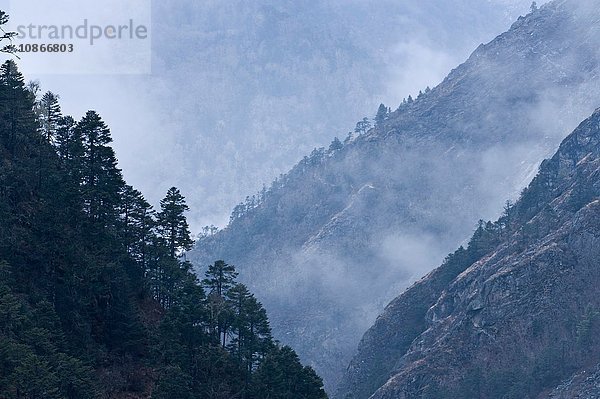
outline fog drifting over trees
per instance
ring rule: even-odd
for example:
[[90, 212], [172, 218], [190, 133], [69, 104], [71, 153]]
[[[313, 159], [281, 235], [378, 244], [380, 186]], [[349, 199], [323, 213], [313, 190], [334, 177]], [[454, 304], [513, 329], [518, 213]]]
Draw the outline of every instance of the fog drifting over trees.
[[[89, 108], [98, 109], [114, 131], [116, 151], [127, 178], [144, 192], [155, 205], [170, 184], [178, 184], [194, 211], [190, 218], [191, 229], [197, 232], [205, 224], [224, 225], [235, 204], [288, 169], [315, 147], [327, 145], [334, 136], [343, 136], [364, 116], [373, 117], [381, 101], [395, 108], [404, 97], [436, 84], [480, 43], [488, 41], [509, 27], [512, 21], [529, 10], [530, 0], [462, 0], [449, 3], [434, 1], [332, 1], [328, 2], [264, 1], [179, 1], [153, 4], [153, 74], [133, 76], [31, 76], [24, 61], [23, 69], [28, 77], [41, 79], [45, 89], [58, 91], [66, 113], [83, 114]], [[94, 85], [93, 97], [86, 89]]]

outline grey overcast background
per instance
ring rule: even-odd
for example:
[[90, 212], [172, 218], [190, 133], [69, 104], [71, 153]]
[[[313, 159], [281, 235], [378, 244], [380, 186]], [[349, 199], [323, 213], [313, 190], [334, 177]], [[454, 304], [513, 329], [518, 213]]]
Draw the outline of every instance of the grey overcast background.
[[143, 192], [155, 206], [170, 186], [177, 185], [187, 198], [192, 211], [189, 216], [194, 232], [206, 224], [226, 225], [232, 207], [288, 169], [315, 147], [327, 146], [334, 136], [344, 137], [363, 116], [373, 116], [380, 101], [395, 109], [404, 97], [439, 83], [450, 70], [466, 59], [477, 46], [506, 30], [517, 17], [528, 13], [531, 0], [349, 0], [311, 1], [172, 0], [152, 2], [152, 75], [32, 75], [24, 68], [27, 78], [41, 80], [43, 90], [52, 90], [60, 95], [63, 110], [78, 119], [89, 109], [96, 109], [111, 127], [119, 160], [127, 181]]

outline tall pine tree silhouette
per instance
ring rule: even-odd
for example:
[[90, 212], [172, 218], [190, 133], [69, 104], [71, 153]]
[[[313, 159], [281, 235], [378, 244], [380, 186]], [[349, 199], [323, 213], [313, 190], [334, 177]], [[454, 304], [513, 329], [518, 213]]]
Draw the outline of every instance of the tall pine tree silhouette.
[[185, 201], [185, 199], [177, 188], [173, 187], [168, 190], [165, 198], [160, 202], [161, 210], [158, 214], [157, 220], [159, 234], [165, 242], [171, 257], [176, 258], [180, 251], [190, 250], [193, 246], [193, 242], [185, 214], [189, 209]]
[[105, 227], [114, 224], [117, 218], [116, 211], [120, 200], [119, 193], [124, 183], [120, 170], [117, 166], [117, 161], [114, 151], [110, 145], [112, 139], [109, 128], [95, 111], [89, 111], [76, 126], [76, 134], [83, 144], [83, 153], [78, 165], [81, 169], [81, 191], [84, 203], [84, 209], [92, 220]]
[[47, 142], [51, 143], [55, 140], [57, 131], [62, 118], [62, 115], [58, 96], [49, 91], [43, 95], [39, 103], [39, 110], [41, 130]]

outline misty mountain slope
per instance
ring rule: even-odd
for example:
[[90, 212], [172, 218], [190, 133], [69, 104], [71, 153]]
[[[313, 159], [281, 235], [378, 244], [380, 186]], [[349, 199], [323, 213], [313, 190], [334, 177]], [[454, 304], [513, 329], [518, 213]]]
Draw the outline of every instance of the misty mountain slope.
[[[539, 173], [520, 198], [496, 223], [487, 223], [484, 228], [497, 243], [470, 265], [464, 261], [465, 270], [447, 284], [443, 279], [448, 263], [426, 277], [393, 302], [366, 335], [348, 372], [356, 382], [364, 375], [385, 372], [369, 366], [377, 363], [369, 357], [386, 356], [386, 348], [406, 349], [393, 366], [384, 357], [390, 379], [370, 397], [374, 399], [431, 398], [449, 397], [512, 398], [535, 397], [576, 372], [597, 364], [600, 359], [600, 298], [597, 293], [600, 282], [600, 144], [600, 109], [566, 138], [553, 158], [542, 163]], [[425, 285], [440, 290], [432, 306], [412, 320], [406, 316], [414, 311], [410, 306], [413, 293], [419, 294]], [[338, 394], [343, 398], [368, 398], [369, 391], [354, 388]], [[570, 389], [575, 398], [578, 389], [568, 384], [559, 389]], [[475, 234], [471, 243], [481, 243], [482, 239]]]
[[[128, 83], [134, 93], [142, 85], [148, 92], [141, 107], [149, 108], [152, 120], [143, 126], [129, 123], [122, 130], [129, 133], [117, 140], [127, 173], [136, 177], [148, 192], [158, 191], [162, 196], [162, 181], [171, 179], [163, 170], [177, 170], [178, 186], [182, 186], [191, 202], [193, 228], [197, 230], [208, 223], [225, 224], [229, 212], [238, 201], [287, 170], [315, 146], [322, 145], [382, 102], [396, 103], [409, 94], [441, 81], [450, 68], [463, 61], [474, 47], [504, 31], [516, 17], [529, 9], [532, 0], [455, 0], [450, 3], [436, 0], [397, 0], [363, 1], [327, 0], [300, 1], [288, 0], [233, 0], [211, 1], [178, 0], [153, 3], [153, 14], [162, 16], [153, 21], [154, 75]], [[148, 130], [155, 132], [148, 140]]]
[[297, 348], [299, 354], [319, 371], [330, 390], [336, 385], [361, 336], [388, 301], [420, 275], [427, 272], [472, 232], [474, 220], [496, 216], [504, 201], [515, 194], [534, 176], [537, 164], [559, 144], [561, 139], [600, 103], [598, 68], [600, 58], [595, 43], [600, 42], [598, 2], [555, 1], [518, 20], [507, 33], [478, 48], [465, 63], [454, 70], [439, 86], [393, 112], [380, 127], [328, 149], [316, 150], [256, 198], [235, 209], [229, 227], [200, 241], [191, 256], [201, 266], [221, 257], [238, 266], [242, 279], [254, 289], [271, 314], [276, 336]]
[[[353, 358], [338, 387], [336, 397], [345, 398], [350, 392], [354, 398], [367, 398], [387, 381], [398, 360], [405, 353], [412, 343], [427, 327], [426, 312], [434, 304], [448, 284], [475, 261], [481, 258], [494, 240], [483, 245], [477, 240], [472, 240], [467, 250], [461, 249], [446, 259], [444, 263], [425, 277], [417, 282], [390, 303], [363, 337], [358, 347], [358, 354]], [[479, 231], [476, 237], [480, 238], [485, 235]]]
[[[499, 221], [504, 227], [504, 234], [486, 233], [487, 228], [477, 230], [466, 250], [462, 248], [447, 258], [443, 265], [412, 286], [387, 306], [385, 311], [363, 337], [357, 354], [351, 363], [341, 383], [337, 396], [343, 398], [350, 392], [357, 398], [366, 398], [387, 380], [397, 364], [416, 338], [430, 327], [429, 309], [443, 296], [451, 281], [477, 261], [486, 262], [497, 255], [497, 248], [502, 247], [502, 240], [507, 241], [506, 245], [517, 243], [516, 250], [521, 250], [524, 242], [535, 232], [539, 234], [559, 227], [558, 221], [545, 225], [543, 230], [535, 224], [536, 218], [541, 219], [544, 213], [539, 209], [546, 209], [559, 194], [566, 191], [570, 200], [560, 204], [572, 213], [565, 213], [562, 218], [570, 217], [575, 209], [588, 202], [594, 195], [594, 187], [600, 184], [595, 180], [585, 180], [581, 177], [584, 165], [593, 171], [590, 177], [598, 179], [598, 171], [592, 168], [598, 165], [592, 162], [598, 151], [598, 121], [600, 114], [596, 113], [563, 143], [553, 159], [544, 163], [538, 176], [525, 192], [520, 201]], [[506, 224], [512, 225], [508, 231], [520, 229], [518, 234], [509, 241], [506, 232]], [[573, 173], [578, 179], [575, 184], [568, 178]], [[552, 191], [546, 188], [547, 183], [558, 187]], [[569, 170], [569, 165], [580, 167], [573, 172]], [[557, 185], [559, 177], [567, 181]]]

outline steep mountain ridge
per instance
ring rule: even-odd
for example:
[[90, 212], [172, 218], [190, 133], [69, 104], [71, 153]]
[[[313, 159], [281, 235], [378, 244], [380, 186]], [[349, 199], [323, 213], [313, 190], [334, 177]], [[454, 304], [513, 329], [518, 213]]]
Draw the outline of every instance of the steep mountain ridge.
[[[600, 103], [599, 78], [600, 55], [594, 43], [600, 42], [597, 1], [579, 2], [567, 0], [551, 2], [514, 23], [510, 30], [486, 45], [481, 45], [465, 63], [454, 70], [439, 86], [400, 106], [385, 121], [367, 133], [347, 139], [344, 144], [316, 150], [259, 196], [237, 208], [227, 229], [201, 239], [191, 256], [197, 264], [209, 264], [212, 259], [226, 258], [240, 269], [240, 278], [253, 288], [272, 316], [275, 336], [298, 349], [299, 354], [319, 371], [330, 390], [336, 385], [363, 331], [369, 327], [385, 304], [418, 276], [424, 274], [471, 233], [474, 219], [495, 217], [504, 200], [514, 195], [534, 176], [537, 164], [559, 144], [560, 139]], [[256, 284], [261, 278], [269, 284]]]
[[[341, 398], [427, 398], [450, 397], [510, 398], [535, 397], [575, 372], [598, 362], [600, 351], [597, 287], [600, 283], [600, 271], [597, 267], [600, 250], [600, 111], [596, 111], [566, 139], [552, 158], [542, 163], [539, 173], [514, 206], [509, 208], [498, 222], [485, 225], [484, 230], [494, 237], [479, 254], [470, 258], [466, 255], [459, 268], [451, 268], [466, 250], [460, 249], [440, 267], [407, 290], [390, 304], [365, 336], [337, 394]], [[594, 380], [581, 381], [580, 373], [559, 388], [548, 397], [593, 397], [575, 395], [585, 391]], [[475, 234], [466, 252], [474, 254], [472, 245], [481, 244], [481, 234]], [[387, 381], [379, 388], [375, 387], [383, 380]]]

